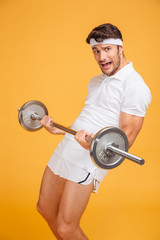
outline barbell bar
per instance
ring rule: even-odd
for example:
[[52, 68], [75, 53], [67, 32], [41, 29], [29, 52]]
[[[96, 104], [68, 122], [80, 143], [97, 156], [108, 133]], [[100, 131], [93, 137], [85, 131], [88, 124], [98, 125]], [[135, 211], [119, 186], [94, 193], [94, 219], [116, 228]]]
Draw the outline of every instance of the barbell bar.
[[[86, 141], [90, 142], [90, 153], [92, 161], [99, 167], [103, 169], [111, 169], [116, 167], [120, 165], [124, 160], [126, 158], [138, 164], [143, 165], [145, 161], [141, 158], [129, 153], [128, 152], [128, 140], [126, 134], [120, 129], [116, 127], [105, 127], [96, 133], [93, 138], [86, 136]], [[19, 115], [18, 113], [19, 122], [26, 130], [31, 131], [35, 131], [43, 127], [40, 122], [45, 115], [48, 115], [48, 111], [45, 105], [39, 101], [33, 101], [26, 102], [19, 110]], [[78, 132], [55, 122], [50, 122], [51, 126], [58, 128], [70, 134], [74, 135]]]

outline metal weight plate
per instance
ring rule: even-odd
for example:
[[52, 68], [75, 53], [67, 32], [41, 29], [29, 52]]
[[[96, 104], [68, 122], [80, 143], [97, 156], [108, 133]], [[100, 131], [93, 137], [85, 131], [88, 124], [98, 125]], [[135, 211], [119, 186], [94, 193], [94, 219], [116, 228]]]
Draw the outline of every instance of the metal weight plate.
[[114, 168], [118, 166], [122, 163], [125, 158], [115, 153], [111, 152], [106, 152], [107, 145], [113, 144], [120, 149], [125, 151], [128, 152], [128, 140], [126, 135], [121, 129], [114, 127], [107, 127], [102, 129], [94, 136], [94, 137], [91, 144], [90, 153], [92, 160], [97, 166], [103, 169], [110, 169]]
[[35, 120], [31, 118], [31, 114], [35, 113], [37, 114], [42, 118], [46, 115], [48, 115], [48, 111], [45, 105], [39, 101], [35, 101], [33, 100], [26, 103], [19, 109], [18, 108], [19, 112], [18, 119], [19, 117], [19, 123], [27, 130], [31, 131], [35, 131], [41, 128], [42, 126], [39, 120]]

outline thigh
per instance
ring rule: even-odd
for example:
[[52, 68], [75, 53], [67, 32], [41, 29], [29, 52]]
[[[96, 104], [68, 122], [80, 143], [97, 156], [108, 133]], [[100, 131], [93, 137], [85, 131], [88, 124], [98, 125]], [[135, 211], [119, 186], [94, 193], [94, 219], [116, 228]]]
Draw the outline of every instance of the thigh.
[[66, 180], [65, 179], [58, 176], [53, 173], [47, 165], [42, 180], [39, 197], [38, 204], [39, 208], [47, 214], [48, 211], [48, 214], [53, 216], [53, 217], [57, 215], [60, 201], [61, 199], [65, 184]]
[[66, 181], [61, 200], [60, 204], [58, 217], [61, 221], [62, 218], [63, 220], [64, 221], [69, 224], [73, 224], [72, 223], [76, 225], [79, 224], [80, 219], [86, 207], [93, 189], [93, 181], [88, 185], [84, 185], [78, 184], [74, 182], [70, 181]]

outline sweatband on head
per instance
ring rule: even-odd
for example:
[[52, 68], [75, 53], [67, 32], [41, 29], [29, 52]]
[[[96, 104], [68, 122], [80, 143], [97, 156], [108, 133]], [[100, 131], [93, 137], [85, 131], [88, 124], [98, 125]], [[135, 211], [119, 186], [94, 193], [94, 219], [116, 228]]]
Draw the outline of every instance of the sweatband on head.
[[107, 44], [111, 44], [116, 45], [123, 46], [122, 40], [119, 38], [116, 39], [112, 38], [105, 39], [101, 42], [97, 42], [94, 38], [91, 38], [90, 41], [90, 46], [93, 47], [94, 45]]

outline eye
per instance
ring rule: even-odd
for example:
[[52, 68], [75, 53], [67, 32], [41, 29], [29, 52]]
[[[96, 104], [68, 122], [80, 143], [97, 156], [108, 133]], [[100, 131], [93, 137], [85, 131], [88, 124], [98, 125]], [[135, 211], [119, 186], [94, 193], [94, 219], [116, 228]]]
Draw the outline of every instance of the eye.
[[99, 53], [99, 50], [93, 50], [94, 55], [95, 54]]
[[104, 49], [107, 51], [105, 52], [107, 52], [112, 48], [108, 47]]

